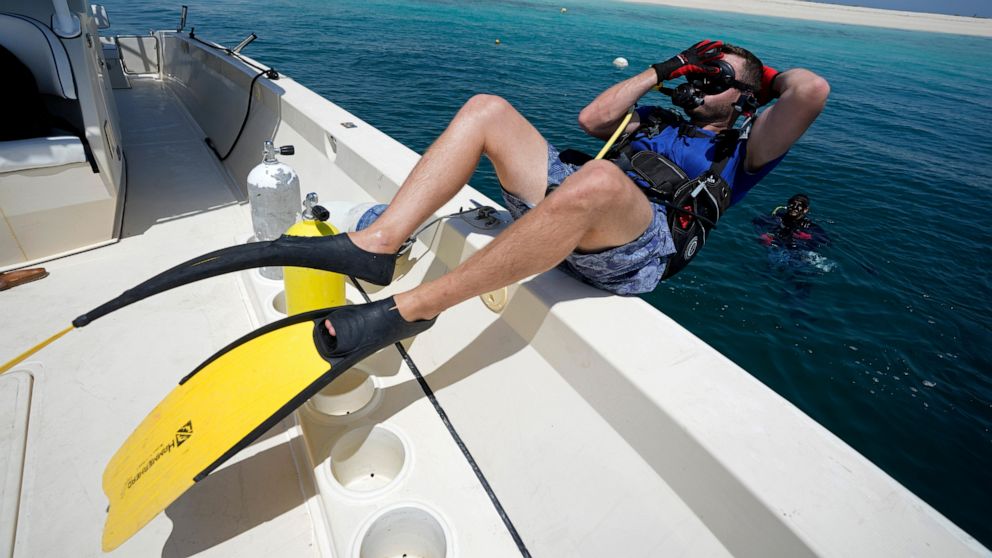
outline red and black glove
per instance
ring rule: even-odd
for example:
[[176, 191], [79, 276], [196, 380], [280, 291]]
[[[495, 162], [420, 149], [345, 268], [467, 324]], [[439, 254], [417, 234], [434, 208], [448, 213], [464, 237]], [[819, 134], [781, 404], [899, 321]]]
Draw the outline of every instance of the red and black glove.
[[763, 68], [763, 72], [761, 80], [761, 86], [757, 96], [759, 106], [763, 106], [780, 95], [774, 89], [774, 82], [781, 73], [766, 64]]
[[707, 39], [699, 42], [675, 56], [663, 62], [652, 65], [657, 74], [658, 83], [692, 73], [716, 75], [720, 73], [720, 69], [708, 63], [724, 58], [720, 48], [724, 45], [721, 41], [712, 41]]

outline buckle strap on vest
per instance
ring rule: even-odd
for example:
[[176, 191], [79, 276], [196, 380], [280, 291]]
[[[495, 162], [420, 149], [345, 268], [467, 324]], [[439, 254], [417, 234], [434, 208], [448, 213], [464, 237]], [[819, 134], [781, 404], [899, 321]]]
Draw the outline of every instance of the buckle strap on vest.
[[[666, 129], [672, 127], [677, 128], [678, 136], [702, 139], [715, 139], [712, 135], [705, 132], [673, 111], [660, 107], [653, 107], [641, 126], [632, 132], [625, 133], [614, 145], [606, 155], [606, 159], [615, 160], [620, 159], [625, 154], [629, 160], [636, 152], [629, 145], [639, 137], [653, 138]], [[715, 137], [716, 155], [710, 170], [719, 165], [715, 172], [719, 175], [723, 171], [741, 136], [741, 130], [734, 128], [720, 131]], [[621, 165], [624, 170], [630, 170], [625, 168]]]
[[[649, 186], [644, 192], [650, 200], [668, 207], [668, 224], [676, 250], [668, 259], [662, 279], [667, 279], [688, 265], [705, 243], [709, 233], [729, 207], [731, 194], [730, 185], [722, 176], [741, 139], [741, 131], [737, 129], [724, 130], [714, 136], [703, 131], [670, 110], [655, 108], [634, 133], [625, 135], [608, 155], [623, 171], [635, 174]], [[636, 150], [631, 145], [637, 137], [653, 138], [669, 127], [677, 127], [678, 135], [713, 140], [714, 154], [709, 168], [693, 179], [689, 178], [683, 169], [661, 154], [648, 150]]]

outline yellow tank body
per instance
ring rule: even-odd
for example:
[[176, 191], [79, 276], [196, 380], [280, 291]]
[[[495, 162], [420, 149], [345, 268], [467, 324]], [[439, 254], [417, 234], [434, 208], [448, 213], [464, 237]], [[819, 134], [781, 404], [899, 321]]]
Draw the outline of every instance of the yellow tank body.
[[[287, 314], [292, 315], [312, 310], [338, 306], [345, 304], [345, 277], [340, 274], [298, 267], [284, 267], [284, 280]], [[311, 237], [338, 234], [338, 230], [329, 223], [315, 220], [305, 220], [295, 224], [287, 230], [286, 235]]]

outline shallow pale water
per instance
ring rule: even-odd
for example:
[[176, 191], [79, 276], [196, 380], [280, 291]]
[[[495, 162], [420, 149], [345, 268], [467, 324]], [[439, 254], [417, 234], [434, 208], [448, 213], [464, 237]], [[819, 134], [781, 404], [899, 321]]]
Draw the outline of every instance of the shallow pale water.
[[[992, 547], [992, 432], [992, 367], [989, 356], [992, 233], [985, 211], [992, 203], [992, 137], [984, 130], [992, 121], [992, 40], [606, 2], [366, 0], [247, 0], [239, 3], [189, 2], [196, 34], [232, 46], [252, 30], [261, 37], [244, 52], [286, 73], [421, 153], [440, 132], [460, 105], [476, 92], [494, 93], [510, 99], [554, 144], [596, 151], [599, 142], [583, 137], [574, 122], [580, 109], [601, 90], [704, 37], [720, 38], [749, 47], [773, 67], [808, 67], [830, 80], [833, 91], [826, 111], [775, 172], [727, 215], [701, 257], [683, 273], [645, 298], [806, 412], [985, 544]], [[781, 204], [797, 190], [811, 195], [814, 217], [832, 236], [834, 245], [790, 262], [758, 243], [750, 219]], [[107, 0], [117, 34], [176, 27], [179, 4], [164, 10], [158, 2]], [[492, 168], [483, 163], [471, 184], [499, 200]], [[631, 67], [619, 71], [610, 64], [617, 55], [627, 57]], [[644, 103], [666, 103], [656, 95]]]

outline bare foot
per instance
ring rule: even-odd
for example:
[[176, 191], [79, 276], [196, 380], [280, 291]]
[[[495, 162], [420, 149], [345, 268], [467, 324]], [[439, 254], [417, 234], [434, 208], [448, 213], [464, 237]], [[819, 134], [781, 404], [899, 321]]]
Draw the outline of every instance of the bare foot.
[[425, 307], [420, 305], [421, 299], [412, 291], [408, 291], [394, 296], [394, 301], [396, 305], [396, 309], [402, 318], [406, 321], [411, 323], [416, 321], [433, 319], [443, 310], [432, 307]]
[[394, 242], [390, 242], [382, 232], [366, 230], [347, 233], [353, 244], [359, 248], [368, 252], [378, 254], [395, 254], [399, 248]]

